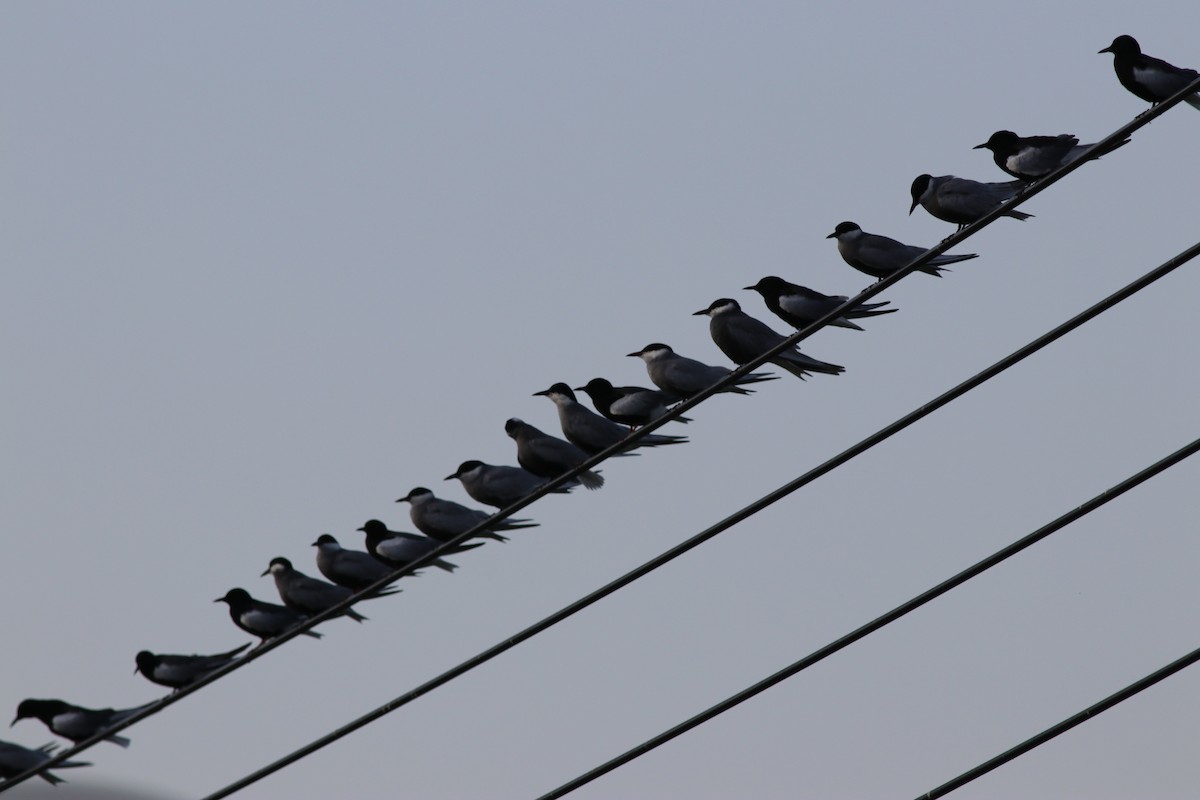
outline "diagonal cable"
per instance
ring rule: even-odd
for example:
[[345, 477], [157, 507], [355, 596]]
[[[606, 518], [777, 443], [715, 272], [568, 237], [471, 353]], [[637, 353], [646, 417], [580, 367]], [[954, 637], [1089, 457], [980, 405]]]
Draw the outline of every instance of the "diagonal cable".
[[895, 608], [747, 688], [556, 788], [540, 796], [536, 800], [556, 800], [737, 706], [884, 627], [1008, 559], [1185, 459], [1200, 450], [1200, 438], [1187, 445], [1011, 544]]
[[[235, 671], [327, 620], [342, 613], [351, 606], [387, 585], [428, 565], [454, 547], [477, 535], [495, 523], [511, 516], [537, 500], [673, 420], [746, 374], [762, 366], [773, 356], [807, 338], [849, 309], [877, 295], [939, 255], [974, 235], [1009, 210], [1017, 207], [1081, 166], [1089, 159], [1081, 159], [1060, 167], [1013, 198], [923, 253], [902, 269], [869, 287], [753, 360], [737, 368], [708, 388], [675, 406], [666, 414], [633, 432], [624, 439], [544, 484], [526, 497], [495, 513], [486, 521], [447, 541], [443, 545], [352, 596], [281, 635], [263, 643], [244, 656], [182, 689], [165, 696], [139, 713], [62, 751], [36, 768], [25, 771], [0, 784], [0, 793], [89, 749], [107, 736], [131, 726]], [[1200, 89], [1200, 78], [1175, 95], [1146, 111], [1096, 143], [1097, 152], [1102, 152], [1124, 139]]]
[[1199, 241], [1183, 252], [1013, 353], [818, 466], [671, 549], [567, 606], [415, 688], [205, 798], [211, 800], [225, 797], [313, 753], [439, 687], [553, 626], [664, 565], [882, 442], [1016, 364], [1186, 263], [1200, 253]]
[[943, 796], [1050, 740], [1143, 691], [1200, 660], [1200, 649], [1196, 649], [1102, 700], [953, 779], [920, 796], [916, 800], [932, 800]]

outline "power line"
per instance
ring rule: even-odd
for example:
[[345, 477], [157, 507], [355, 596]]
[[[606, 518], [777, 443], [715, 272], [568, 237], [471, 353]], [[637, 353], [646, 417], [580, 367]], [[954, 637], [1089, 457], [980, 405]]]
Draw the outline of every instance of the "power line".
[[953, 779], [918, 797], [917, 800], [931, 800], [941, 797], [1071, 729], [1154, 685], [1200, 660], [1200, 648], [1191, 652], [1102, 700]]
[[[969, 238], [1010, 210], [1022, 204], [1081, 166], [1088, 159], [1080, 159], [1061, 166], [1044, 178], [1026, 187], [1013, 198], [931, 248], [896, 273], [874, 284], [756, 358], [733, 370], [725, 378], [675, 406], [666, 414], [633, 432], [623, 440], [589, 458], [578, 466], [547, 482], [526, 497], [495, 513], [486, 521], [447, 541], [440, 547], [404, 567], [281, 635], [262, 643], [244, 656], [188, 686], [163, 697], [145, 710], [63, 751], [37, 767], [0, 783], [0, 793], [89, 749], [107, 736], [131, 726], [215, 682], [345, 610], [387, 585], [426, 566], [458, 544], [465, 542], [493, 524], [510, 516], [666, 424], [768, 361], [771, 357], [799, 343], [848, 310], [881, 293], [932, 259]], [[1103, 152], [1149, 123], [1200, 89], [1200, 78], [1175, 95], [1144, 112], [1095, 144], [1098, 152]]]
[[664, 565], [866, 451], [1024, 359], [1186, 263], [1200, 253], [1198, 243], [1025, 346], [797, 478], [662, 554], [512, 636], [364, 715], [204, 798], [210, 800], [226, 797], [301, 759], [456, 678], [553, 626]]
[[1040, 528], [875, 619], [698, 714], [545, 794], [536, 800], [555, 800], [628, 763], [669, 741], [737, 706], [902, 617], [1013, 556], [1102, 506], [1200, 450], [1200, 438], [1187, 445]]

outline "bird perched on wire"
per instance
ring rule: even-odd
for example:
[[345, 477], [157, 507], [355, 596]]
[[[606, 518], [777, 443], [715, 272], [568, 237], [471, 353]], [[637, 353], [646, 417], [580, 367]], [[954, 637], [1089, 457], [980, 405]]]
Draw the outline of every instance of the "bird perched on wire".
[[[230, 616], [235, 625], [248, 633], [260, 638], [260, 645], [269, 639], [277, 637], [306, 621], [308, 617], [285, 606], [255, 599], [243, 588], [232, 588], [223, 596], [212, 602], [225, 602], [229, 607]], [[322, 638], [322, 634], [312, 630], [304, 630], [302, 634], [314, 638]]]
[[[1165, 61], [1142, 53], [1140, 45], [1133, 36], [1122, 35], [1115, 38], [1111, 44], [1098, 52], [1114, 54], [1114, 70], [1121, 84], [1129, 91], [1141, 99], [1156, 105], [1182, 90], [1200, 76], [1195, 69], [1177, 67]], [[1200, 93], [1193, 93], [1183, 100], [1200, 110]]]
[[[917, 246], [907, 245], [885, 236], [867, 233], [856, 223], [846, 221], [837, 225], [834, 231], [825, 238], [836, 238], [839, 253], [848, 265], [878, 280], [886, 278], [905, 267], [929, 249]], [[942, 254], [933, 258], [915, 270], [939, 277], [947, 265], [975, 258], [978, 254], [962, 254], [958, 255]]]
[[[803, 286], [791, 283], [776, 276], [768, 276], [759, 280], [755, 285], [743, 289], [757, 291], [763, 298], [766, 305], [775, 315], [799, 331], [847, 302], [848, 296], [829, 296]], [[896, 308], [884, 308], [890, 301], [863, 303], [845, 310], [826, 324], [860, 331], [864, 329], [850, 320], [895, 313]]]
[[[580, 465], [589, 458], [587, 453], [572, 443], [547, 434], [518, 418], [511, 418], [505, 422], [505, 433], [516, 442], [518, 463], [525, 469], [544, 478], [555, 478]], [[604, 485], [604, 479], [598, 471], [586, 470], [575, 476], [586, 489], [595, 490]]]
[[[1029, 184], [1023, 180], [995, 183], [984, 183], [949, 175], [935, 177], [928, 174], [923, 174], [914, 179], [910, 190], [912, 201], [909, 213], [913, 212], [918, 204], [934, 217], [957, 225], [959, 230], [976, 221], [1015, 196]], [[1009, 209], [1001, 215], [1024, 221], [1034, 215]]]
[[205, 676], [234, 662], [240, 653], [250, 646], [249, 642], [232, 650], [212, 655], [192, 655], [158, 654], [145, 650], [138, 652], [135, 658], [135, 673], [141, 673], [151, 682], [177, 690], [198, 681]]
[[[545, 390], [536, 392], [534, 396], [547, 396], [557, 407], [560, 424], [566, 439], [591, 455], [599, 453], [625, 440], [629, 435], [628, 429], [588, 409], [577, 401], [573, 391], [564, 383], [558, 382]], [[687, 438], [682, 436], [650, 434], [642, 437], [627, 448], [653, 447], [687, 442]], [[629, 452], [621, 452], [617, 455], [637, 455]]]
[[1051, 136], [1039, 136], [1021, 137], [1011, 131], [1001, 130], [992, 134], [987, 141], [972, 148], [990, 150], [997, 166], [1009, 175], [1024, 181], [1034, 181], [1044, 177], [1060, 167], [1081, 159], [1096, 159], [1130, 142], [1129, 138], [1098, 150], [1096, 143], [1080, 145], [1077, 137], [1066, 134]]
[[[588, 395], [599, 413], [608, 419], [618, 423], [634, 427], [647, 424], [666, 414], [670, 406], [678, 402], [680, 398], [657, 389], [651, 389], [635, 386], [614, 387], [611, 382], [603, 378], [593, 378], [584, 386], [576, 387], [576, 391], [583, 391]], [[681, 415], [674, 417], [674, 421], [685, 423], [692, 422], [690, 418]]]
[[[34, 769], [50, 760], [58, 748], [57, 744], [49, 743], [36, 748], [28, 748], [12, 742], [0, 741], [0, 778], [7, 780]], [[73, 761], [68, 760], [55, 764], [55, 769], [91, 766], [91, 762]], [[37, 775], [52, 785], [67, 782], [46, 770]]]
[[[710, 319], [709, 330], [713, 340], [726, 356], [739, 365], [746, 364], [779, 344], [786, 338], [759, 320], [743, 312], [736, 300], [728, 298], [721, 298], [714, 301], [705, 309], [697, 311], [693, 315], [707, 315]], [[770, 357], [769, 361], [802, 379], [810, 373], [837, 375], [846, 370], [842, 366], [821, 361], [804, 354], [795, 346], [784, 350]]]
[[[352, 597], [355, 592], [348, 588], [311, 577], [296, 569], [288, 558], [274, 557], [261, 576], [271, 575], [284, 606], [307, 616], [314, 616]], [[336, 616], [345, 616], [359, 623], [368, 619], [350, 607], [341, 612]], [[400, 589], [392, 588], [378, 591], [367, 600], [399, 593]]]
[[[367, 551], [370, 555], [393, 570], [404, 568], [414, 561], [425, 556], [442, 546], [441, 542], [419, 534], [389, 530], [381, 520], [373, 519], [367, 521], [359, 530], [365, 534]], [[460, 544], [447, 548], [448, 552], [455, 553], [463, 552], [483, 546], [483, 541], [478, 543]], [[457, 565], [436, 557], [428, 565], [452, 572], [456, 569]]]
[[360, 591], [388, 577], [394, 571], [367, 552], [343, 548], [331, 534], [322, 534], [311, 545], [317, 548], [316, 563], [320, 572], [331, 582], [354, 592]]
[[[133, 708], [118, 710], [112, 708], [92, 709], [70, 704], [58, 699], [25, 699], [19, 705], [13, 723], [26, 718], [37, 718], [56, 734], [77, 743], [98, 734], [153, 705], [152, 703]], [[129, 747], [130, 739], [116, 735], [109, 735], [103, 739], [123, 747]]]
[[486, 522], [489, 526], [474, 535], [506, 542], [508, 537], [500, 536], [495, 530], [510, 531], [533, 527], [539, 524], [528, 519], [509, 518], [490, 522], [492, 515], [482, 510], [472, 509], [455, 502], [438, 498], [427, 488], [417, 487], [395, 502], [410, 502], [410, 518], [415, 527], [427, 536], [440, 541], [446, 541]]
[[[443, 480], [459, 479], [468, 495], [478, 502], [503, 509], [523, 499], [546, 483], [546, 479], [536, 475], [523, 468], [504, 465], [492, 465], [476, 460], [469, 460], [461, 463], [455, 472]], [[577, 481], [570, 481], [553, 489], [551, 493], [567, 493], [581, 484]]]
[[[644, 361], [650, 380], [661, 390], [679, 400], [687, 399], [710, 387], [727, 376], [732, 371], [724, 367], [707, 365], [697, 360], [677, 354], [670, 346], [662, 343], [650, 343], [639, 351], [626, 354], [630, 357], [639, 357]], [[718, 391], [744, 395], [754, 393], [745, 385], [779, 379], [770, 373], [748, 373], [729, 385], [723, 387]]]

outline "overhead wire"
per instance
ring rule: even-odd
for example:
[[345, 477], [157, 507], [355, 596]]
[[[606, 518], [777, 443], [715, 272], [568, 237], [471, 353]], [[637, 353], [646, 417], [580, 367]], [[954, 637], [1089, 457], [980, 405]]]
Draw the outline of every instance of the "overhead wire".
[[464, 674], [621, 589], [762, 510], [901, 431], [1011, 367], [1176, 269], [1200, 254], [1200, 241], [1186, 250], [1006, 357], [781, 487], [620, 577], [411, 690], [204, 798], [210, 800], [226, 797], [311, 754]]
[[539, 796], [536, 800], [556, 800], [726, 712], [886, 626], [1012, 557], [1182, 461], [1200, 450], [1200, 437], [1059, 517], [869, 622], [739, 692], [552, 790]]
[[932, 800], [942, 797], [1004, 764], [1028, 752], [1143, 691], [1190, 666], [1200, 660], [1200, 647], [1068, 718], [928, 792], [919, 796], [916, 800]]
[[[794, 346], [850, 309], [881, 293], [934, 258], [969, 238], [1004, 214], [1045, 190], [1082, 165], [1087, 159], [1080, 159], [1059, 167], [1044, 178], [1023, 188], [1017, 195], [927, 250], [903, 268], [865, 289], [754, 359], [738, 367], [706, 389], [671, 408], [668, 413], [634, 431], [623, 440], [596, 454], [470, 529], [444, 542], [441, 546], [280, 635], [264, 642], [240, 658], [197, 681], [150, 704], [141, 712], [60, 752], [41, 764], [0, 783], [0, 793], [83, 752], [114, 733], [134, 725], [250, 663], [325, 621], [341, 614], [355, 603], [370, 596], [385, 586], [426, 566], [455, 547], [522, 509], [631, 445], [766, 363], [775, 355]], [[1095, 144], [1096, 151], [1103, 153], [1200, 89], [1200, 78], [1171, 97], [1152, 107]]]

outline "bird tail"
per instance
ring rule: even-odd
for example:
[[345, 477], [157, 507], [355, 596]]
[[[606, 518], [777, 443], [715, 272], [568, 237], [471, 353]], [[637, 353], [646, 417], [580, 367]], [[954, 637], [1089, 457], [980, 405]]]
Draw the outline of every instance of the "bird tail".
[[131, 742], [128, 738], [114, 734], [104, 737], [105, 741], [108, 741], [118, 745], [124, 748], [128, 748]]
[[849, 310], [842, 315], [850, 319], [858, 319], [898, 312], [898, 308], [882, 308], [882, 306], [888, 305], [890, 301], [883, 301], [885, 302], [864, 304]]
[[837, 375], [845, 371], [843, 366], [821, 361], [806, 355], [798, 351], [794, 352], [784, 352], [777, 356], [772, 362], [786, 369], [801, 378], [808, 372]]
[[540, 524], [527, 518], [508, 518], [498, 523], [496, 527], [501, 530], [516, 530], [538, 526]]
[[977, 258], [978, 254], [968, 253], [970, 254], [944, 254], [936, 256], [928, 262], [928, 265], [937, 266], [942, 266]]
[[484, 542], [478, 542], [476, 543], [462, 544], [454, 546], [447, 551], [451, 553], [459, 553], [475, 549], [484, 545]]
[[1194, 108], [1200, 109], [1200, 93], [1194, 93], [1183, 100]]
[[742, 376], [734, 387], [724, 390], [740, 394], [745, 394], [752, 393], [752, 390], [740, 389], [744, 385], [778, 379], [779, 376], [769, 373], [751, 373]]
[[1025, 220], [1034, 216], [1034, 215], [1014, 210], [1007, 210], [1004, 215], [1014, 218], [1021, 221]]
[[403, 591], [401, 588], [386, 588], [372, 593], [368, 599], [371, 599], [383, 597], [399, 593]]
[[[1127, 137], [1122, 140], [1102, 148], [1095, 145], [1085, 148], [1075, 148], [1064, 161], [1064, 163], [1070, 163], [1084, 157], [1089, 160], [1097, 159], [1112, 152], [1130, 142], [1131, 138]], [[1075, 154], [1074, 150], [1081, 151]]]
[[659, 435], [651, 434], [644, 437], [636, 443], [636, 446], [643, 447], [653, 447], [657, 446], [684, 443], [688, 441], [687, 437], [672, 435]]
[[343, 614], [353, 620], [360, 623], [369, 619], [352, 608], [348, 608]]
[[[113, 724], [118, 723], [144, 711], [159, 702], [156, 700], [149, 703], [136, 707], [122, 710], [113, 714], [110, 719]], [[115, 740], [123, 737], [111, 737], [110, 739], [124, 747], [128, 747], [128, 739], [123, 745]]]
[[303, 634], [318, 639], [323, 638], [323, 634], [310, 629], [303, 631]]
[[598, 471], [588, 470], [577, 476], [581, 484], [588, 490], [595, 490], [601, 488], [604, 484], [604, 478]]
[[829, 321], [827, 324], [832, 326], [861, 331], [866, 330], [855, 323], [850, 321], [846, 316], [843, 316]]
[[238, 647], [223, 653], [217, 654], [212, 658], [219, 660], [228, 660], [233, 658], [251, 645], [252, 644], [248, 642]]
[[[51, 785], [56, 785], [67, 781], [50, 772], [45, 771], [37, 774]], [[92, 762], [70, 761], [66, 761], [54, 765], [55, 769], [92, 766]]]
[[810, 374], [808, 369], [804, 366], [798, 363], [792, 361], [782, 356], [777, 356], [771, 360], [773, 363], [789, 372], [802, 380], [806, 380], [806, 376]]
[[436, 559], [430, 565], [451, 573], [456, 569], [458, 565], [441, 559]]

